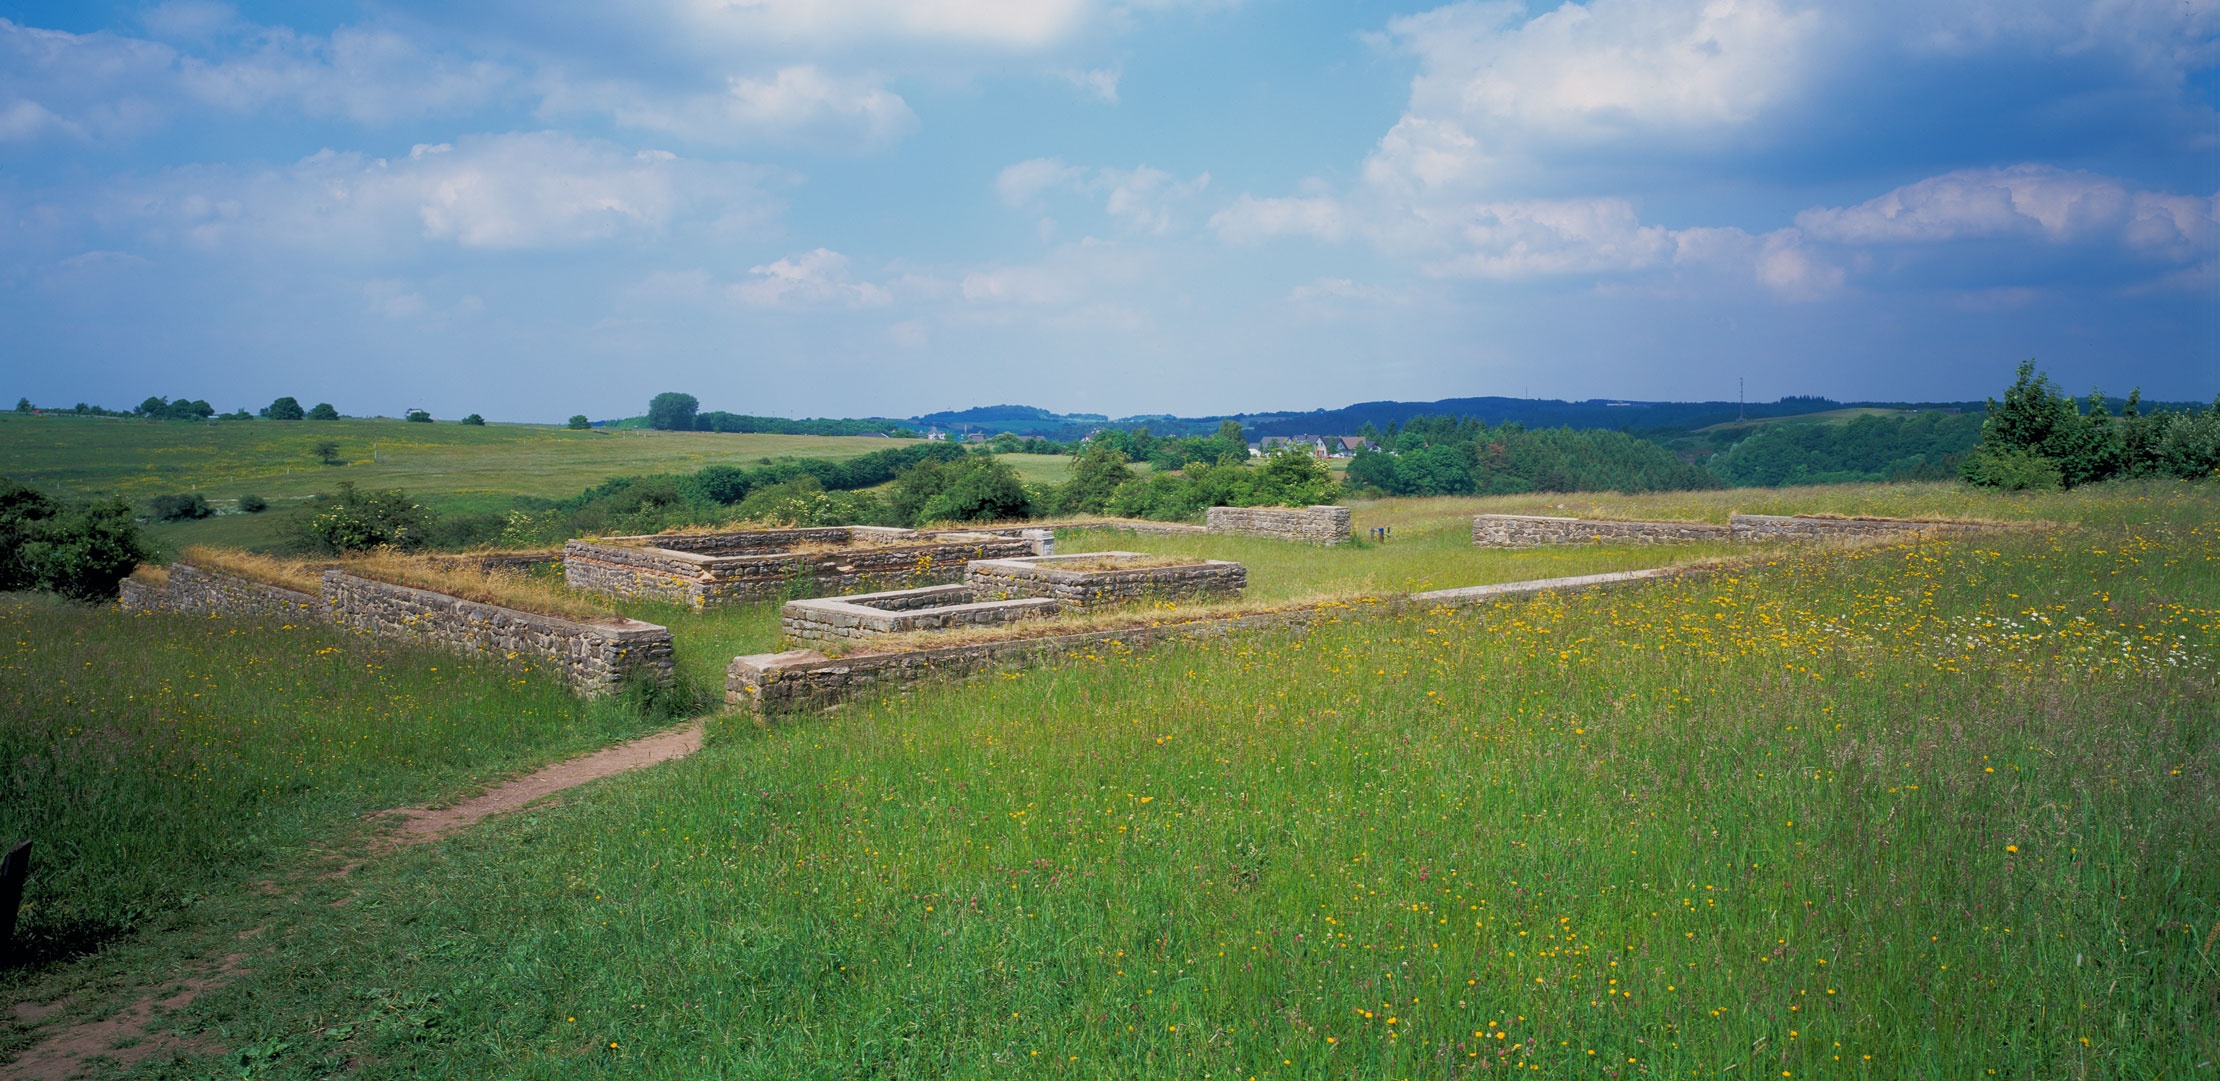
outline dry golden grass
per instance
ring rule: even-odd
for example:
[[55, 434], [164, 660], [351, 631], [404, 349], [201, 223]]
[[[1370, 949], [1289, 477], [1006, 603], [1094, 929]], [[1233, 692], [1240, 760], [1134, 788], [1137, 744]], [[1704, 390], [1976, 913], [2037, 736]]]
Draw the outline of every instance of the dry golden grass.
[[621, 618], [610, 607], [591, 598], [517, 572], [497, 569], [482, 570], [437, 556], [394, 553], [376, 553], [350, 557], [338, 564], [340, 570], [365, 578], [423, 589], [464, 599], [540, 614], [585, 621]]
[[1139, 570], [1165, 567], [1198, 565], [1202, 560], [1186, 557], [1158, 555], [1121, 556], [1111, 556], [1089, 559], [1060, 559], [1043, 565], [1046, 569], [1088, 571]]
[[168, 567], [143, 563], [136, 566], [129, 577], [156, 589], [166, 588], [169, 576]]
[[194, 567], [310, 594], [321, 593], [321, 572], [339, 564], [329, 561], [309, 561], [272, 556], [238, 550], [192, 545], [184, 550], [181, 561]]

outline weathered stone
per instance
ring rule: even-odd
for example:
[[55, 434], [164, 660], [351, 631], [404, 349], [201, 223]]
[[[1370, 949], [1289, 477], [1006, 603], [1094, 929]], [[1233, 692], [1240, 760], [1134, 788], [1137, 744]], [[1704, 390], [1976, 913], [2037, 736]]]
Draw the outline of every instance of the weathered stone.
[[1246, 587], [1246, 567], [1236, 562], [1204, 559], [1176, 565], [1077, 569], [1073, 563], [1152, 559], [1139, 553], [1111, 551], [1060, 556], [982, 560], [969, 564], [964, 581], [978, 600], [1045, 598], [1075, 610], [1147, 600], [1174, 600], [1202, 596], [1235, 596]]
[[1268, 507], [1211, 507], [1206, 512], [1206, 532], [1216, 534], [1235, 534], [1259, 536], [1330, 546], [1349, 541], [1351, 534], [1351, 518], [1348, 508], [1328, 504], [1299, 509]]
[[[565, 580], [574, 588], [621, 597], [653, 597], [698, 607], [803, 592], [823, 593], [948, 581], [960, 578], [964, 564], [973, 559], [1036, 554], [1053, 545], [1052, 532], [1028, 529], [922, 532], [884, 527], [844, 526], [712, 534], [671, 534], [617, 538], [598, 543], [571, 541], [564, 547]], [[834, 544], [845, 546], [832, 551], [792, 552], [792, 546]]]
[[1538, 516], [1485, 514], [1474, 517], [1471, 540], [1475, 546], [1511, 548], [1610, 541], [1632, 541], [1642, 543], [1672, 543], [1705, 540], [1731, 540], [1731, 527], [1707, 523], [1659, 521], [1604, 520]]

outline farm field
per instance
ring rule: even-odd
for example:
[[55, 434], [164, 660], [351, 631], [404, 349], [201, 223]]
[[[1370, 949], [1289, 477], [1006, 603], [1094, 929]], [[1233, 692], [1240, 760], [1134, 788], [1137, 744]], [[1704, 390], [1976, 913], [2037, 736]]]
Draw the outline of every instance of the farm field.
[[[851, 458], [901, 442], [876, 438], [608, 430], [570, 431], [558, 426], [490, 424], [483, 427], [384, 420], [190, 423], [0, 414], [0, 475], [46, 490], [78, 496], [114, 493], [134, 501], [165, 493], [200, 492], [224, 510], [242, 494], [260, 494], [279, 509], [348, 480], [364, 488], [399, 488], [436, 510], [506, 511], [519, 496], [565, 499], [612, 475], [695, 470], [711, 464], [749, 464], [766, 457]], [[154, 533], [170, 545], [243, 543], [262, 539], [269, 515], [228, 515], [158, 527]], [[318, 465], [313, 447], [326, 439], [338, 443], [344, 467]]]
[[[2220, 500], [2209, 486], [2159, 484], [1988, 502], [1944, 486], [1822, 490], [1789, 510], [1936, 509], [2060, 525], [1957, 541], [1839, 550], [1769, 549], [1753, 562], [1663, 582], [1086, 657], [766, 725], [715, 717], [703, 752], [325, 879], [313, 846], [293, 839], [241, 863], [289, 884], [258, 892], [236, 871], [92, 957], [0, 979], [11, 995], [91, 1015], [186, 972], [180, 959], [241, 953], [240, 974], [166, 1020], [207, 1055], [145, 1061], [129, 1076], [882, 1077], [1607, 1077], [2191, 1077], [2220, 1052], [2220, 862], [2208, 840], [2220, 812]], [[34, 794], [113, 784], [147, 807], [193, 795], [170, 758], [136, 751], [174, 715], [279, 717], [299, 681], [452, 665], [306, 650], [302, 632], [24, 603], [0, 656], [0, 698], [82, 749]], [[533, 679], [472, 670], [455, 678], [479, 715], [563, 717], [494, 767], [457, 748], [386, 751], [348, 737], [342, 719], [228, 732], [276, 735], [200, 815], [322, 803], [287, 838], [347, 837], [345, 814], [454, 791], [626, 722], [561, 702]], [[1220, 544], [1252, 563], [1256, 591], [1295, 594], [1333, 580], [1454, 585], [1462, 556], [1677, 559], [1672, 548], [1481, 554], [1449, 542], [1471, 509], [1724, 518], [1758, 493], [1361, 504], [1357, 525], [1395, 524], [1399, 541], [1330, 552], [1224, 538], [1073, 534], [1060, 551]], [[50, 796], [46, 829], [103, 837], [102, 802]], [[464, 697], [414, 683], [365, 691], [364, 711]], [[133, 671], [150, 630], [172, 670]], [[114, 876], [160, 854], [136, 849], [101, 865]], [[13, 1021], [0, 1049], [34, 1038]]]

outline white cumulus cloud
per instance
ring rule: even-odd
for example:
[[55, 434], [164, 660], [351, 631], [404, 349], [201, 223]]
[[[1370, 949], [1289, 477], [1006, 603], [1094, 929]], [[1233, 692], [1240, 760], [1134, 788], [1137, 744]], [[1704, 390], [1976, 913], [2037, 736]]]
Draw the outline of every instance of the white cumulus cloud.
[[886, 287], [852, 277], [849, 257], [827, 249], [818, 249], [750, 268], [752, 278], [729, 287], [730, 296], [746, 306], [760, 308], [795, 308], [828, 305], [852, 307], [879, 307], [892, 303], [893, 295]]

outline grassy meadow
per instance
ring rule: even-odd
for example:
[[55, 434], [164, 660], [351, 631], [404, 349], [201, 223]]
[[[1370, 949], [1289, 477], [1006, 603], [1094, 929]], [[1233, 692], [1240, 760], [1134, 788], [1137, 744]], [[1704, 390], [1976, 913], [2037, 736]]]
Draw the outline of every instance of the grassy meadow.
[[[160, 940], [142, 934], [77, 963], [0, 977], [18, 998], [76, 994], [80, 1012], [186, 954], [221, 957], [259, 927], [240, 976], [165, 1022], [218, 1052], [139, 1065], [130, 1076], [1361, 1078], [1594, 1077], [2119, 1078], [2198, 1076], [2220, 1057], [2220, 603], [2220, 492], [2168, 483], [1995, 503], [1959, 494], [1957, 514], [2052, 520], [2058, 527], [1887, 547], [1766, 550], [1747, 562], [1661, 582], [1090, 656], [768, 724], [715, 717], [705, 751], [324, 879], [268, 893], [219, 876]], [[338, 808], [421, 799], [640, 722], [572, 704], [535, 681], [349, 644], [327, 657], [307, 633], [19, 601], [0, 679], [8, 716], [50, 717], [8, 759], [64, 745], [76, 759], [41, 828], [94, 842], [196, 798], [186, 745], [233, 771], [217, 793], [270, 789], [293, 839], [347, 834]], [[1449, 586], [1450, 534], [1466, 503], [1398, 500], [1359, 507], [1357, 524], [1396, 523], [1399, 541], [1330, 551], [1225, 538], [1076, 534], [1061, 550], [1220, 544], [1253, 563], [1257, 591], [1301, 589], [1308, 578]], [[1889, 486], [1785, 509], [1914, 511], [1952, 498], [1941, 488]], [[693, 666], [758, 634], [769, 605], [704, 619]], [[1665, 499], [1558, 497], [1559, 513], [1665, 514]], [[1675, 549], [1595, 545], [1549, 557], [1674, 559]], [[1695, 493], [1670, 504], [1697, 518], [1754, 497]], [[312, 863], [293, 840], [229, 865]], [[162, 854], [143, 844], [100, 865], [117, 876]], [[150, 816], [103, 819], [102, 784]]]
[[0, 594], [0, 762], [8, 763], [0, 838], [34, 838], [36, 870], [25, 896], [18, 941], [36, 958], [60, 957], [108, 941], [177, 907], [229, 893], [365, 813], [415, 802], [633, 734], [644, 723], [621, 703], [582, 704], [554, 677], [383, 643], [327, 628], [98, 609], [27, 594]]

